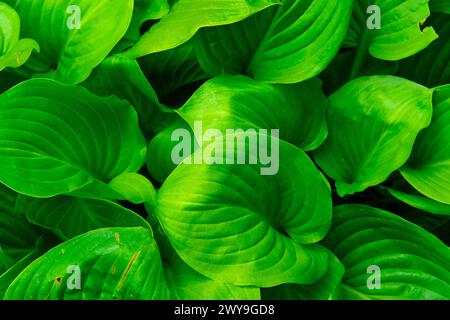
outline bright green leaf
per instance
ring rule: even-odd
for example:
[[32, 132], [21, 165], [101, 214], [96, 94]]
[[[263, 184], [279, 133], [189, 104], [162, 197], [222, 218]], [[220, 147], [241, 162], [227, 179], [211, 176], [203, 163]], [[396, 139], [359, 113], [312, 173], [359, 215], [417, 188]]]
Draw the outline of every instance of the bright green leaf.
[[[172, 138], [173, 133], [179, 130], [186, 130], [192, 138], [194, 134], [190, 127], [182, 118], [175, 114], [175, 119], [172, 124], [155, 136], [151, 141], [148, 148], [147, 157], [147, 168], [152, 177], [162, 184], [165, 180], [176, 167], [177, 163], [173, 163], [172, 156], [175, 148], [181, 141]], [[190, 152], [186, 152], [186, 154], [180, 155], [183, 159], [191, 155], [198, 147], [197, 139], [193, 138], [191, 144]]]
[[8, 67], [15, 68], [22, 66], [29, 58], [33, 50], [39, 52], [40, 48], [38, 43], [31, 39], [19, 39], [20, 35], [20, 20], [19, 16], [15, 10], [4, 2], [0, 2], [0, 71]]
[[[9, 268], [4, 273], [0, 271], [0, 299], [3, 299], [7, 289], [14, 280], [27, 266], [58, 243], [57, 241], [51, 234], [45, 233], [38, 239], [35, 248], [31, 249], [24, 257], [17, 261]], [[0, 249], [0, 255], [1, 253], [1, 247]]]
[[136, 173], [125, 173], [118, 176], [111, 181], [109, 185], [113, 190], [123, 195], [126, 199], [134, 204], [138, 204], [146, 202], [150, 204], [154, 205], [156, 196], [155, 190], [151, 182], [144, 176], [140, 175]]
[[319, 74], [330, 63], [337, 52], [346, 33], [351, 14], [352, 0], [282, 0], [282, 5], [270, 8], [239, 23], [220, 27], [204, 29], [198, 34], [196, 48], [200, 63], [205, 70], [211, 74], [218, 75], [224, 70], [232, 74], [244, 74], [266, 82], [277, 83], [294, 83], [309, 79]]
[[[184, 261], [195, 270], [212, 279], [236, 285], [252, 285], [267, 287], [289, 282], [303, 284], [309, 284], [316, 281], [326, 272], [329, 253], [318, 245], [302, 245], [314, 243], [323, 238], [329, 228], [331, 199], [329, 187], [324, 178], [304, 152], [289, 144], [266, 136], [272, 146], [271, 151], [275, 153], [274, 143], [279, 142], [279, 159], [273, 159], [271, 172], [277, 161], [282, 164], [277, 175], [261, 175], [263, 165], [221, 164], [206, 164], [218, 158], [209, 156], [206, 150], [213, 145], [219, 155], [218, 147], [224, 144], [220, 140], [196, 151], [193, 156], [186, 158], [165, 181], [158, 194], [156, 212], [159, 220], [172, 245]], [[248, 143], [243, 146], [238, 143], [233, 145], [228, 144], [223, 152], [223, 160], [231, 160], [236, 153], [243, 149], [250, 149]], [[203, 154], [203, 164], [193, 164], [192, 161]], [[254, 154], [250, 150], [249, 158]], [[311, 263], [317, 267], [311, 269]]]
[[415, 188], [421, 193], [434, 200], [448, 204], [450, 204], [450, 84], [436, 89], [434, 99], [434, 108], [432, 124], [420, 134], [415, 144], [411, 157], [405, 167], [400, 170], [404, 178]]
[[165, 268], [165, 275], [172, 293], [172, 299], [181, 300], [260, 300], [260, 290], [256, 287], [240, 287], [209, 279], [203, 276], [192, 269], [182, 261], [179, 259]]
[[256, 287], [240, 287], [231, 285], [219, 280], [212, 280], [200, 274], [184, 263], [176, 253], [163, 231], [160, 224], [152, 211], [149, 211], [149, 220], [154, 231], [154, 235], [159, 247], [164, 264], [166, 281], [171, 291], [171, 299], [182, 300], [260, 300], [260, 289]]
[[[369, 53], [376, 58], [391, 61], [403, 59], [412, 55], [424, 49], [433, 41], [439, 37], [432, 27], [427, 27], [421, 30], [421, 26], [430, 15], [430, 11], [428, 5], [429, 0], [394, 0], [390, 1], [380, 0], [355, 0], [353, 12], [353, 16], [347, 36], [344, 42], [344, 47], [357, 47], [358, 54], [353, 67], [354, 69], [352, 73], [355, 74], [364, 58]], [[377, 11], [370, 6], [377, 6], [380, 10], [380, 16], [377, 18]]]
[[367, 188], [378, 184], [386, 180], [390, 174], [401, 167], [409, 157], [418, 132], [430, 124], [432, 113], [432, 95], [433, 91], [417, 84], [401, 78], [390, 76], [374, 76], [360, 78], [349, 82], [330, 97], [330, 107], [328, 116], [329, 126], [329, 136], [325, 142], [315, 153], [315, 159], [326, 174], [335, 180], [338, 193], [342, 196], [363, 191]]
[[324, 243], [341, 261], [346, 269], [343, 281], [339, 288], [334, 295], [333, 299], [450, 299], [450, 249], [438, 239], [431, 234], [419, 227], [389, 212], [362, 205], [344, 205], [336, 208], [333, 213], [333, 226]]
[[340, 283], [344, 274], [344, 268], [337, 258], [330, 254], [328, 262], [328, 270], [319, 280], [309, 285], [284, 284], [275, 287], [262, 289], [262, 296], [263, 300], [329, 300]]
[[30, 196], [47, 197], [71, 192], [94, 182], [108, 183], [115, 177], [125, 172], [136, 172], [144, 164], [146, 148], [145, 141], [138, 127], [136, 112], [129, 104], [114, 97], [100, 98], [80, 87], [64, 85], [52, 80], [37, 79], [23, 82], [0, 96], [0, 181], [16, 191]]
[[[6, 292], [5, 299], [34, 299], [38, 300], [49, 299], [163, 299], [169, 298], [169, 292], [166, 285], [158, 249], [153, 239], [151, 230], [143, 228], [108, 228], [92, 231], [72, 239], [54, 248], [32, 263], [15, 279]], [[77, 290], [77, 269], [79, 273], [80, 285]]]
[[450, 216], [450, 205], [439, 202], [420, 195], [412, 194], [389, 188], [389, 193], [397, 199], [415, 208], [428, 212], [439, 215], [446, 215]]
[[140, 57], [153, 53], [172, 49], [186, 42], [193, 37], [196, 32], [201, 28], [235, 23], [263, 9], [278, 3], [278, 0], [235, 0], [231, 2], [222, 0], [179, 0], [172, 7], [170, 13], [143, 35], [134, 47], [127, 51], [124, 55], [135, 58]]
[[224, 136], [231, 129], [253, 130], [262, 129], [267, 130], [267, 135], [274, 129], [279, 131], [280, 138], [297, 146], [307, 151], [317, 148], [325, 139], [327, 134], [326, 113], [328, 102], [321, 89], [321, 80], [315, 79], [299, 84], [287, 85], [270, 85], [242, 76], [229, 76], [225, 75], [209, 81], [198, 90], [192, 97], [177, 113], [195, 130], [196, 122], [201, 123], [203, 132], [209, 129], [218, 129]]
[[71, 0], [5, 0], [17, 10], [21, 19], [23, 35], [34, 39], [39, 42], [41, 50], [39, 54], [32, 55], [26, 66], [36, 73], [44, 73], [39, 76], [44, 76], [67, 83], [76, 84], [86, 79], [94, 68], [105, 58], [124, 35], [131, 20], [134, 0], [101, 0], [97, 1], [81, 0], [75, 3]]

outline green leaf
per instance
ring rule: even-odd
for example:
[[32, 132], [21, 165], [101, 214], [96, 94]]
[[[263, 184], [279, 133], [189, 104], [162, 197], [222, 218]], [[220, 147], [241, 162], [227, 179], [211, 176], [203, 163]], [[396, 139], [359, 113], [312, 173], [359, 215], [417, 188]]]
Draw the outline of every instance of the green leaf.
[[270, 8], [239, 23], [226, 26], [205, 29], [201, 31], [196, 39], [197, 43], [196, 48], [200, 63], [205, 70], [211, 74], [216, 75], [221, 74], [223, 70], [232, 74], [244, 74], [266, 82], [277, 83], [296, 83], [312, 78], [321, 72], [330, 63], [337, 52], [346, 33], [351, 14], [352, 0], [282, 0], [282, 5]]
[[127, 51], [124, 55], [134, 58], [141, 57], [152, 53], [159, 52], [175, 48], [191, 39], [200, 28], [229, 24], [237, 22], [261, 10], [278, 3], [278, 0], [254, 0], [250, 1], [246, 0], [225, 1], [221, 0], [179, 0], [172, 7], [170, 13], [143, 35], [133, 48]]
[[21, 18], [23, 35], [34, 39], [40, 43], [41, 53], [33, 55], [26, 66], [36, 73], [44, 73], [40, 76], [52, 78], [66, 83], [75, 84], [79, 83], [86, 79], [94, 68], [99, 65], [124, 35], [131, 20], [133, 8], [133, 0], [118, 0], [113, 3], [108, 0], [93, 1], [89, 0], [80, 0], [75, 3], [70, 0], [5, 0], [16, 9]]
[[[345, 266], [346, 270], [342, 284], [334, 295], [334, 299], [450, 299], [450, 251], [448, 247], [431, 234], [419, 227], [389, 212], [362, 205], [345, 205], [335, 208], [333, 215], [333, 226], [323, 243], [338, 257]], [[375, 282], [371, 280], [376, 274], [371, 271], [373, 267], [379, 268], [380, 274], [380, 287], [370, 287]]]
[[146, 202], [152, 205], [155, 204], [156, 192], [151, 182], [144, 176], [140, 175], [136, 173], [125, 173], [120, 175], [113, 179], [109, 185], [113, 190], [119, 193], [125, 197], [129, 201], [134, 204], [140, 204]]
[[139, 59], [139, 63], [160, 98], [165, 100], [169, 98], [177, 95], [177, 91], [191, 84], [197, 83], [206, 79], [209, 77], [200, 66], [194, 52], [192, 40], [182, 45], [173, 49], [148, 55]]
[[430, 4], [430, 8], [432, 12], [440, 12], [448, 14], [450, 14], [450, 2], [447, 0], [431, 0]]
[[407, 59], [400, 61], [398, 75], [416, 82], [428, 87], [433, 87], [450, 83], [450, 20], [447, 14], [434, 14], [431, 19], [431, 22], [437, 31], [440, 37], [427, 48], [421, 52]]
[[[223, 141], [218, 140], [195, 152], [193, 156], [185, 159], [166, 180], [158, 193], [156, 213], [159, 220], [172, 245], [183, 260], [196, 271], [212, 279], [236, 285], [253, 285], [263, 287], [268, 287], [288, 282], [303, 284], [309, 284], [318, 280], [328, 269], [329, 253], [321, 247], [313, 244], [324, 237], [329, 227], [330, 220], [331, 202], [329, 186], [321, 174], [303, 151], [289, 144], [267, 136], [272, 154], [272, 172], [276, 163], [281, 163], [278, 174], [274, 175], [261, 175], [263, 165], [239, 164], [220, 164], [218, 157], [219, 146], [223, 146]], [[237, 152], [248, 150], [249, 160], [254, 156], [248, 140], [245, 145], [241, 143], [227, 144], [221, 159], [230, 161]], [[217, 154], [211, 157], [207, 151], [213, 145]], [[191, 163], [199, 157], [203, 157], [203, 164]], [[279, 143], [279, 160], [276, 156], [275, 143]], [[244, 136], [236, 135], [235, 142]], [[261, 147], [260, 152], [269, 152]]]
[[35, 248], [35, 245], [38, 239], [42, 234], [41, 230], [30, 223], [22, 216], [15, 212], [9, 213], [1, 211], [0, 214], [0, 245], [4, 254], [5, 254], [16, 261], [23, 257]]
[[0, 35], [2, 40], [0, 43], [0, 53], [3, 54], [11, 50], [16, 44], [20, 36], [20, 19], [16, 11], [11, 7], [4, 2], [0, 2]]
[[23, 194], [36, 197], [49, 197], [74, 191], [95, 182], [108, 183], [121, 173], [138, 171], [145, 161], [146, 144], [139, 130], [135, 111], [129, 104], [114, 97], [100, 98], [80, 87], [64, 85], [52, 80], [37, 79], [23, 82], [0, 96], [0, 178], [0, 182]]
[[432, 124], [418, 136], [411, 157], [408, 162], [400, 171], [405, 179], [416, 189], [423, 194], [432, 199], [446, 204], [450, 204], [450, 84], [436, 89], [434, 97], [434, 108]]
[[309, 285], [284, 284], [275, 287], [262, 289], [262, 299], [265, 300], [329, 300], [339, 284], [340, 284], [344, 273], [344, 267], [335, 256], [331, 255], [330, 254], [328, 264], [328, 270], [319, 280]]
[[224, 283], [220, 281], [215, 281], [203, 276], [195, 271], [178, 258], [176, 262], [173, 262], [165, 268], [165, 273], [168, 285], [172, 293], [171, 299], [180, 300], [260, 300], [260, 289], [256, 287], [239, 287]]
[[[11, 267], [7, 268], [4, 273], [0, 267], [0, 298], [2, 301], [7, 289], [13, 281], [20, 273], [25, 268], [42, 254], [38, 249], [35, 249], [22, 258], [17, 263], [13, 263]], [[1, 262], [1, 257], [0, 260]]]
[[[54, 248], [32, 263], [15, 279], [6, 292], [5, 299], [52, 299], [109, 299], [165, 299], [169, 297], [169, 292], [166, 285], [158, 249], [153, 239], [151, 230], [143, 228], [106, 228], [86, 233], [70, 240]], [[80, 272], [80, 290], [67, 285], [76, 283], [75, 279], [77, 266]]]
[[[360, 64], [369, 53], [374, 57], [379, 59], [392, 61], [406, 58], [424, 49], [433, 41], [439, 37], [431, 26], [421, 30], [421, 26], [430, 15], [430, 11], [428, 5], [429, 0], [418, 1], [416, 0], [394, 0], [390, 1], [380, 0], [355, 0], [353, 15], [348, 33], [344, 43], [344, 47], [358, 47], [358, 54], [353, 67], [353, 74], [356, 74]], [[381, 20], [380, 29], [375, 29], [369, 28], [368, 25], [376, 15], [374, 12], [368, 13], [369, 7], [374, 5], [378, 6], [380, 10]]]
[[338, 193], [342, 196], [363, 191], [367, 188], [378, 184], [386, 180], [390, 174], [401, 167], [410, 156], [413, 144], [419, 131], [426, 127], [430, 124], [432, 113], [432, 90], [401, 78], [390, 76], [374, 76], [360, 78], [349, 82], [330, 97], [330, 105], [328, 117], [329, 133], [328, 139], [315, 153], [315, 160], [328, 176], [335, 180]]
[[155, 20], [160, 19], [164, 16], [169, 13], [170, 7], [169, 3], [165, 0], [135, 0], [132, 19], [126, 35], [127, 38], [137, 41], [141, 35], [140, 31], [142, 26], [144, 22], [151, 20]]
[[20, 39], [16, 44], [13, 49], [8, 52], [0, 57], [0, 71], [7, 67], [17, 68], [21, 66], [26, 63], [31, 54], [33, 50], [39, 51], [39, 46], [34, 40], [30, 39]]
[[38, 227], [33, 225], [14, 209], [18, 194], [0, 184], [0, 299], [2, 299], [8, 286], [21, 271], [30, 263], [45, 252], [51, 247], [57, 243], [56, 239]]
[[22, 66], [29, 58], [33, 50], [39, 52], [40, 48], [38, 43], [31, 39], [19, 39], [20, 35], [20, 20], [19, 16], [15, 10], [4, 2], [0, 2], [0, 71], [8, 67], [15, 68]]
[[428, 212], [439, 215], [446, 215], [450, 216], [450, 205], [439, 202], [420, 195], [412, 194], [389, 188], [388, 190], [392, 196], [401, 201], [415, 208]]
[[140, 227], [149, 228], [148, 223], [137, 214], [115, 203], [110, 201], [78, 198], [69, 196], [59, 196], [48, 199], [40, 199], [23, 196], [19, 196], [16, 207], [16, 210], [26, 215], [28, 221], [34, 224], [50, 230], [64, 241], [89, 231], [102, 228], [111, 227]]
[[[175, 114], [176, 117], [172, 124], [155, 136], [151, 141], [148, 148], [147, 157], [147, 161], [146, 163], [148, 171], [154, 179], [160, 183], [163, 183], [173, 170], [176, 168], [177, 164], [172, 161], [173, 152], [180, 141], [172, 138], [173, 133], [179, 130], [186, 130], [189, 134], [189, 136], [194, 137], [194, 134], [191, 128], [182, 118]], [[191, 151], [181, 155], [183, 159], [191, 155], [198, 147], [197, 139], [193, 138], [191, 142]]]
[[184, 263], [176, 253], [163, 231], [160, 224], [154, 214], [153, 209], [149, 213], [149, 220], [154, 231], [154, 235], [159, 247], [164, 265], [165, 275], [168, 286], [171, 292], [171, 299], [180, 300], [260, 300], [260, 289], [256, 287], [240, 287], [225, 283], [219, 280], [212, 280], [200, 274]]
[[[22, 258], [14, 263], [11, 267], [6, 270], [6, 272], [0, 272], [0, 299], [3, 299], [7, 289], [17, 276], [31, 263], [58, 243], [52, 235], [45, 233], [38, 240], [34, 249], [33, 249]], [[0, 252], [1, 254], [1, 247]]]
[[128, 100], [132, 106], [137, 110], [140, 127], [145, 135], [148, 136], [155, 132], [158, 120], [162, 111], [156, 94], [151, 86], [148, 82], [138, 64], [135, 60], [121, 58], [114, 56], [106, 59], [94, 70], [89, 78], [81, 84], [97, 95], [105, 97], [113, 95], [121, 99]]
[[[196, 123], [201, 122], [204, 131], [211, 129], [218, 129], [224, 136], [230, 128], [236, 130], [240, 129], [245, 130], [263, 129], [269, 131], [274, 129], [279, 130], [280, 138], [297, 146], [307, 151], [317, 148], [325, 139], [327, 134], [326, 113], [328, 102], [321, 89], [322, 83], [317, 78], [299, 84], [287, 85], [275, 85], [267, 84], [242, 76], [229, 76], [225, 75], [213, 79], [204, 84], [181, 109], [176, 112], [196, 131]], [[200, 141], [202, 132], [195, 132]]]
[[[16, 262], [32, 251], [34, 249], [39, 238], [43, 232], [37, 227], [28, 222], [23, 216], [16, 212], [15, 205], [17, 193], [13, 192], [0, 184], [0, 252], [1, 250], [0, 260], [4, 261], [7, 260], [12, 263]], [[8, 263], [6, 267], [10, 267]], [[6, 259], [8, 257], [11, 259]]]

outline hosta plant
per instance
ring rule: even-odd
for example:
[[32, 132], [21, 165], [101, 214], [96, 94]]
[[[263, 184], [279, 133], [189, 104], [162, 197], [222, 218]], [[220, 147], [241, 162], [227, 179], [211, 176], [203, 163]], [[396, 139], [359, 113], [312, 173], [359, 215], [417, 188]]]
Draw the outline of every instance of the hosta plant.
[[450, 299], [450, 32], [450, 6], [448, 0], [78, 0], [4, 0], [0, 2], [0, 298], [5, 299], [265, 299]]

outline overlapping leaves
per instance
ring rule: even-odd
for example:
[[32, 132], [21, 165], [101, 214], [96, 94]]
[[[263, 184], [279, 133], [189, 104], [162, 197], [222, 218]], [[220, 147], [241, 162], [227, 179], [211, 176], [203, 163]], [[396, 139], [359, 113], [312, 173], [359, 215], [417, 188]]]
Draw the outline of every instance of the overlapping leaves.
[[356, 79], [348, 83], [330, 97], [330, 108], [328, 116], [328, 121], [330, 132], [328, 139], [315, 154], [315, 159], [326, 174], [335, 180], [337, 190], [340, 195], [352, 194], [385, 181], [391, 173], [400, 168], [408, 159], [411, 153], [412, 146], [419, 132], [430, 124], [432, 113], [432, 97], [433, 91], [417, 84], [401, 78], [386, 76], [375, 76]]
[[32, 39], [25, 38], [20, 40], [20, 20], [19, 16], [15, 10], [5, 3], [0, 2], [0, 37], [1, 41], [0, 48], [0, 71], [8, 67], [16, 68], [19, 67], [25, 63], [31, 54], [33, 50], [39, 51], [40, 48], [37, 42]]
[[[334, 294], [334, 299], [449, 299], [450, 281], [450, 249], [438, 239], [421, 228], [395, 215], [385, 211], [361, 205], [346, 205], [335, 208], [332, 228], [324, 242], [337, 256], [345, 266], [346, 270], [343, 280], [339, 288]], [[376, 289], [371, 288], [368, 273], [374, 265], [381, 273], [381, 280], [380, 287]]]
[[[450, 299], [450, 264], [449, 241], [450, 189], [448, 4], [440, 0], [344, 1], [308, 0], [134, 0], [106, 1], [7, 0], [0, 3], [0, 298], [14, 299]], [[381, 9], [381, 29], [376, 28], [376, 9]]]
[[18, 11], [20, 18], [23, 36], [29, 37], [37, 41], [40, 46], [40, 53], [33, 55], [27, 65], [31, 72], [36, 73], [67, 83], [74, 84], [79, 83], [86, 79], [94, 68], [101, 63], [124, 35], [131, 20], [134, 0], [118, 0], [113, 3], [107, 0], [93, 1], [87, 0], [77, 1], [75, 5], [71, 0], [5, 0]]
[[[113, 97], [101, 98], [80, 87], [64, 85], [52, 80], [43, 80], [37, 79], [24, 82], [0, 96], [0, 156], [0, 181], [14, 190], [30, 196], [47, 197], [74, 191], [94, 183], [108, 183], [121, 173], [137, 171], [144, 164], [146, 148], [144, 139], [138, 127], [136, 111], [129, 104]], [[61, 100], [62, 95], [65, 99]]]
[[235, 24], [202, 30], [197, 39], [197, 50], [200, 63], [205, 70], [214, 75], [218, 75], [223, 70], [233, 74], [245, 74], [263, 81], [273, 83], [294, 83], [303, 81], [315, 76], [325, 68], [337, 52], [346, 33], [351, 13], [352, 1], [346, 0], [333, 0], [329, 1], [315, 0], [282, 0], [281, 5], [270, 8], [239, 23]]

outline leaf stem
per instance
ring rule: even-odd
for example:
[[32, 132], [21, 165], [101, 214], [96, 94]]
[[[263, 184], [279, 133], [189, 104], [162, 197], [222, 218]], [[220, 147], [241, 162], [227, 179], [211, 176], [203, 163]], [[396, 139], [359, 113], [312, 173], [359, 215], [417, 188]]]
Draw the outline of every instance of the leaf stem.
[[360, 43], [357, 49], [355, 59], [353, 63], [351, 71], [350, 70], [349, 81], [350, 81], [356, 78], [361, 70], [362, 67], [366, 59], [371, 38], [369, 32], [365, 30], [362, 35]]

